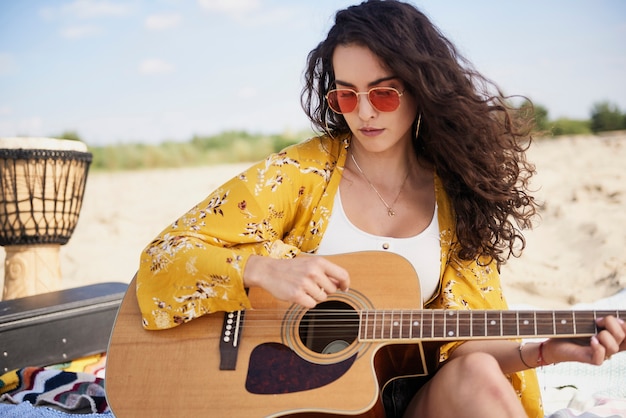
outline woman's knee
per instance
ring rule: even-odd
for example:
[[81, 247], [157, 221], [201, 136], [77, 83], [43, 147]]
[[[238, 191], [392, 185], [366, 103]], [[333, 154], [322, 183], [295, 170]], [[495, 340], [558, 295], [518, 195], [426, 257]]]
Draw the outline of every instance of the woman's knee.
[[[515, 397], [513, 388], [503, 373], [496, 359], [489, 354], [477, 352], [467, 354], [451, 360], [440, 369], [433, 377], [418, 393], [409, 406], [406, 417], [435, 415], [444, 417], [473, 416], [494, 416], [494, 414], [485, 414], [484, 407], [492, 408], [494, 413], [502, 403], [509, 403], [518, 402]], [[449, 396], [452, 389], [454, 396]], [[499, 416], [509, 416], [505, 414]]]
[[458, 369], [458, 373], [462, 373], [465, 378], [470, 377], [481, 378], [485, 377], [490, 378], [496, 375], [502, 375], [502, 372], [498, 362], [494, 357], [489, 354], [480, 352], [474, 352], [463, 356], [455, 360], [457, 362], [456, 366]]
[[[487, 397], [492, 396], [502, 397], [506, 392], [510, 392], [512, 388], [507, 378], [503, 373], [496, 359], [492, 356], [486, 353], [475, 352], [465, 355], [455, 360], [456, 364], [454, 374], [458, 379], [464, 383], [462, 387], [466, 388], [474, 397], [478, 392]], [[480, 387], [479, 391], [475, 390]]]

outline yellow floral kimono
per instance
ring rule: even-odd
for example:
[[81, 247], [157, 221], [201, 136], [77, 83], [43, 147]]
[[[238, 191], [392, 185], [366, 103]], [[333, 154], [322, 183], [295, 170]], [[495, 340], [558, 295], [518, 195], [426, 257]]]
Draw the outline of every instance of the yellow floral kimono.
[[[321, 136], [293, 146], [258, 163], [220, 187], [167, 228], [142, 251], [137, 280], [137, 294], [145, 328], [152, 330], [170, 328], [211, 312], [239, 310], [252, 307], [243, 286], [242, 275], [249, 256], [254, 254], [280, 258], [292, 258], [302, 252], [316, 253], [330, 216], [346, 158], [349, 139], [339, 140]], [[440, 291], [425, 307], [435, 309], [507, 309], [494, 263], [482, 267], [478, 262], [459, 259], [456, 254], [453, 210], [439, 179], [435, 176], [435, 184], [441, 247]], [[510, 378], [530, 417], [543, 417], [541, 402], [535, 371], [531, 370], [512, 374]], [[442, 347], [440, 360], [445, 361], [450, 352], [461, 343], [450, 343]]]

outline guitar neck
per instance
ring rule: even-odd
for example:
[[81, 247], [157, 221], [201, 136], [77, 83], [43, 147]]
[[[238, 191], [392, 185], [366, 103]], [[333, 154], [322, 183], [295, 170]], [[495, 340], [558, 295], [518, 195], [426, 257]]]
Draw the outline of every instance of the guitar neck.
[[365, 310], [360, 312], [359, 340], [364, 341], [409, 341], [414, 340], [451, 341], [477, 339], [579, 337], [592, 336], [598, 332], [595, 319], [610, 315], [624, 319], [626, 318], [626, 311], [611, 310], [578, 311], [574, 310], [564, 311], [466, 310]]

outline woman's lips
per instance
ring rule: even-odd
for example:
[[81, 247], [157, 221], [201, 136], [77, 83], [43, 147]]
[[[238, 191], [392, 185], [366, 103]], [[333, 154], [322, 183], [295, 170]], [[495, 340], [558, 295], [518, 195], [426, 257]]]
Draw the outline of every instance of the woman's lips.
[[365, 136], [372, 137], [374, 137], [380, 135], [384, 130], [385, 129], [369, 128], [362, 128], [358, 130]]

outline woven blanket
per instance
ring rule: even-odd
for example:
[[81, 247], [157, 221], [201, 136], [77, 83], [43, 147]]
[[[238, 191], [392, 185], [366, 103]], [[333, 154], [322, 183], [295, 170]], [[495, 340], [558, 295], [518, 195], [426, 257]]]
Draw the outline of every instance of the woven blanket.
[[99, 355], [75, 360], [69, 363], [42, 368], [38, 367], [28, 367], [11, 371], [0, 376], [0, 403], [20, 404], [26, 402], [36, 406], [48, 406], [63, 411], [76, 414], [109, 412], [109, 408], [105, 397], [103, 372], [105, 359], [105, 355]]
[[[5, 418], [76, 418], [76, 414], [72, 414], [54, 409], [44, 406], [35, 407], [27, 401], [16, 405], [0, 403], [0, 417]], [[115, 418], [111, 411], [100, 414], [82, 414], [78, 416], [81, 418]]]

